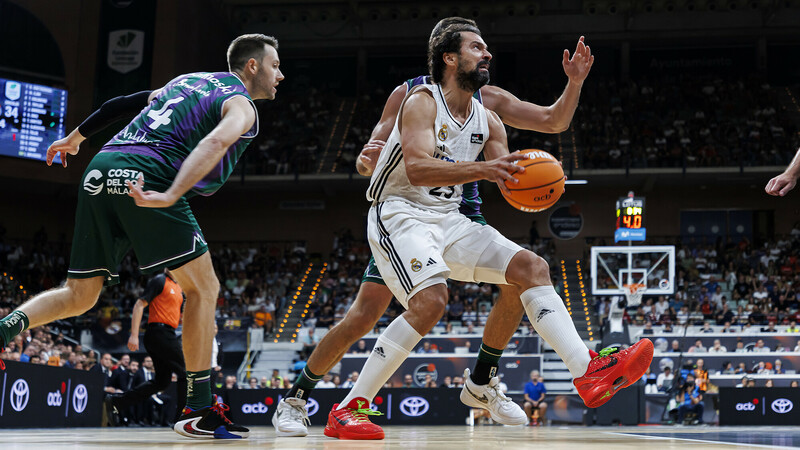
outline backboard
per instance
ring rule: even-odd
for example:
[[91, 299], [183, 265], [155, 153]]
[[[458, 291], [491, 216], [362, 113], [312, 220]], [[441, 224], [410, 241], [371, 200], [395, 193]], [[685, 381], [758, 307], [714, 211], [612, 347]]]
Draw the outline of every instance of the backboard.
[[669, 295], [674, 293], [675, 271], [675, 246], [594, 246], [591, 250], [591, 271], [592, 295], [625, 295], [625, 285], [636, 284], [644, 284], [646, 288], [645, 295]]

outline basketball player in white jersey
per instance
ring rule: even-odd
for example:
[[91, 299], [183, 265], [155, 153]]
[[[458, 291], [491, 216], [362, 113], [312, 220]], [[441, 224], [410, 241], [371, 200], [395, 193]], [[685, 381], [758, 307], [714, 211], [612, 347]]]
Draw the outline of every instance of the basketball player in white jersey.
[[[502, 190], [507, 179], [514, 182], [513, 173], [525, 170], [514, 164], [525, 156], [509, 153], [503, 124], [496, 114], [483, 108], [472, 94], [488, 82], [490, 54], [476, 26], [456, 23], [443, 29], [429, 44], [429, 67], [434, 84], [418, 86], [411, 90], [402, 104], [395, 126], [373, 172], [367, 196], [373, 204], [369, 211], [368, 228], [369, 244], [385, 283], [407, 311], [392, 322], [378, 339], [358, 381], [345, 399], [330, 412], [325, 435], [348, 439], [383, 439], [384, 430], [368, 421], [371, 400], [419, 341], [441, 319], [448, 298], [446, 279], [513, 285], [519, 289], [524, 308], [541, 336], [552, 345], [571, 371], [579, 392], [589, 407], [600, 406], [618, 390], [637, 381], [652, 361], [653, 344], [643, 340], [621, 353], [592, 354], [579, 337], [564, 304], [550, 283], [549, 268], [545, 260], [513, 243], [490, 226], [477, 224], [458, 212], [462, 184], [483, 179], [497, 182]], [[460, 397], [467, 405], [487, 409], [504, 424], [524, 424], [527, 416], [497, 388], [499, 378], [493, 377], [487, 385], [476, 385], [467, 378]], [[475, 161], [480, 152], [484, 152], [485, 162]]]

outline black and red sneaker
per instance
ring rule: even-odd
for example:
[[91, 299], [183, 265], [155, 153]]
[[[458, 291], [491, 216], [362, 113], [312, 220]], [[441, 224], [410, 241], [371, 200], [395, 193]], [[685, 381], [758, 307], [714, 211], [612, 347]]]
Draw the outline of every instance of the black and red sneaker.
[[213, 406], [200, 409], [195, 411], [187, 407], [184, 409], [181, 416], [175, 424], [173, 428], [177, 433], [183, 436], [196, 439], [236, 439], [247, 438], [249, 435], [249, 429], [235, 424], [228, 419], [225, 415], [225, 411], [229, 410], [228, 406], [222, 403], [218, 403]]
[[368, 401], [364, 398], [355, 398], [345, 407], [341, 409], [337, 409], [340, 404], [335, 404], [329, 414], [328, 421], [324, 431], [325, 436], [342, 439], [365, 440], [379, 440], [384, 439], [384, 432], [381, 427], [372, 423], [367, 416], [374, 415], [382, 415], [382, 413], [370, 409]]
[[589, 352], [593, 358], [590, 362], [584, 376], [574, 379], [573, 383], [587, 407], [596, 408], [606, 403], [620, 390], [631, 385], [640, 379], [652, 362], [654, 347], [650, 339], [642, 339], [627, 349], [620, 351], [614, 347], [605, 348], [599, 353]]

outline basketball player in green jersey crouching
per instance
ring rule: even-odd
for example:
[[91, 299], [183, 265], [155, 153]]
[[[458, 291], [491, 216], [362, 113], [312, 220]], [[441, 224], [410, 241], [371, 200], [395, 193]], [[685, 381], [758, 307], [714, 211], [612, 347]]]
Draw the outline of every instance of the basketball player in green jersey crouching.
[[39, 294], [0, 321], [0, 348], [23, 330], [84, 313], [95, 304], [104, 285], [118, 284], [118, 265], [127, 252], [133, 248], [143, 274], [150, 274], [168, 268], [186, 295], [183, 332], [183, 349], [187, 372], [187, 406], [173, 428], [183, 436], [201, 439], [230, 439], [247, 437], [250, 430], [232, 423], [225, 415], [226, 406], [212, 401], [210, 376], [214, 312], [219, 285], [203, 235], [188, 204], [188, 198], [197, 195], [210, 196], [224, 184], [241, 155], [258, 132], [258, 118], [253, 99], [274, 99], [281, 79], [276, 38], [258, 34], [238, 36], [230, 45], [227, 54], [229, 72], [181, 74], [159, 90], [111, 99], [67, 137], [52, 144], [46, 153], [48, 166], [59, 152], [65, 168], [67, 154], [76, 155], [83, 140], [119, 119], [139, 114], [101, 150], [88, 165], [80, 185], [69, 269], [65, 285]]
[[[371, 257], [362, 280], [356, 300], [343, 320], [329, 331], [319, 343], [286, 398], [279, 403], [278, 410], [282, 413], [273, 415], [273, 424], [279, 436], [307, 436], [305, 404], [317, 382], [338, 363], [353, 343], [372, 330], [388, 307], [393, 297]], [[523, 101], [499, 87], [486, 85], [475, 93], [475, 97], [488, 109], [496, 112], [505, 124], [515, 128], [546, 133], [558, 133], [567, 129], [577, 106], [582, 85], [588, 75], [595, 58], [581, 37], [571, 58], [568, 50], [563, 51], [562, 64], [569, 81], [562, 95], [553, 105], [546, 107]], [[477, 362], [473, 372], [464, 381], [487, 386], [496, 373], [500, 358], [522, 318], [524, 312], [517, 289], [509, 285], [499, 285], [500, 294], [487, 320]], [[430, 76], [420, 76], [398, 85], [387, 100], [380, 120], [373, 130], [370, 140], [364, 147], [356, 163], [357, 171], [364, 176], [371, 176], [379, 155], [394, 126], [399, 109], [408, 91], [415, 86], [430, 83]], [[460, 212], [480, 224], [486, 224], [480, 210], [481, 200], [478, 190], [478, 183], [464, 184]], [[443, 28], [452, 24], [476, 25], [474, 21], [458, 17], [441, 19], [433, 29], [431, 38], [440, 33]], [[496, 408], [513, 410], [511, 402], [506, 402], [505, 396], [497, 395]], [[493, 413], [493, 418], [503, 421], [501, 416]]]

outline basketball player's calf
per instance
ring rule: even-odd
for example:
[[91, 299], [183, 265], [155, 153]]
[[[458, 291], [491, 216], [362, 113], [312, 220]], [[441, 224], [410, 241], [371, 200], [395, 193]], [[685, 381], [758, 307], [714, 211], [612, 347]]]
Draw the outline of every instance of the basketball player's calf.
[[356, 299], [344, 318], [323, 337], [308, 359], [307, 365], [298, 376], [292, 388], [278, 405], [272, 420], [277, 435], [284, 437], [302, 437], [308, 434], [307, 424], [308, 420], [305, 404], [318, 381], [336, 365], [351, 346], [366, 334], [370, 332], [388, 307], [393, 297], [392, 293], [385, 285], [368, 281], [363, 283], [359, 289]]
[[399, 367], [414, 347], [438, 322], [444, 313], [447, 300], [446, 278], [440, 274], [431, 277], [427, 283], [427, 287], [423, 288], [408, 300], [408, 309], [391, 323], [376, 341], [375, 349], [367, 360], [355, 385], [341, 403], [335, 405], [329, 415], [328, 423], [323, 433], [327, 436], [343, 439], [384, 439], [384, 433], [381, 427], [370, 422], [366, 416], [376, 414], [368, 406], [384, 383]]
[[643, 339], [624, 351], [618, 352], [616, 348], [606, 348], [598, 354], [589, 351], [579, 336], [562, 300], [549, 282], [549, 268], [546, 262], [532, 252], [524, 250], [517, 253], [511, 261], [506, 276], [508, 282], [518, 286], [521, 292], [520, 298], [527, 314], [537, 332], [556, 352], [566, 364], [574, 379], [573, 383], [587, 406], [593, 408], [604, 404], [619, 390], [632, 384], [642, 376], [652, 360], [653, 352], [653, 345], [651, 341]]
[[505, 396], [499, 387], [498, 369], [500, 357], [511, 338], [516, 331], [522, 318], [524, 311], [519, 299], [519, 292], [517, 287], [509, 285], [499, 285], [500, 295], [496, 303], [491, 310], [484, 329], [483, 339], [473, 373], [466, 369], [464, 373], [465, 384], [462, 390], [461, 401], [471, 407], [485, 409], [494, 421], [508, 425], [521, 425], [527, 422], [525, 415], [518, 405]]

